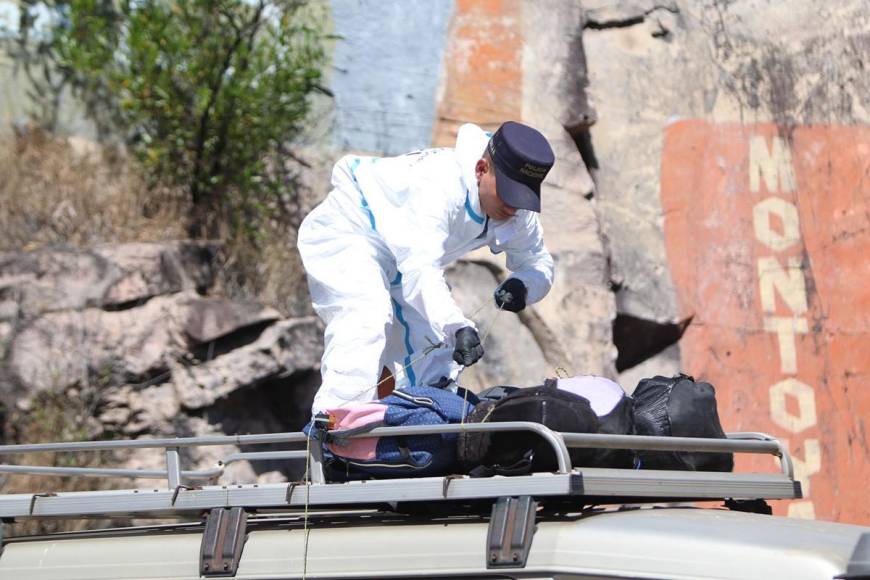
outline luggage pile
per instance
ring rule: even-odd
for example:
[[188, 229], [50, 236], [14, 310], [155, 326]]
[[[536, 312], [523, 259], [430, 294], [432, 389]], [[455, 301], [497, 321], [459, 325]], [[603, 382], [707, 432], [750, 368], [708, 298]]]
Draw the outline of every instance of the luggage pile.
[[[468, 473], [472, 476], [513, 475], [556, 470], [556, 459], [549, 444], [532, 432], [519, 431], [446, 433], [422, 436], [346, 438], [349, 434], [365, 433], [377, 427], [459, 423], [536, 422], [558, 432], [717, 438], [726, 438], [718, 417], [714, 386], [683, 374], [672, 377], [658, 376], [641, 380], [631, 397], [617, 383], [600, 376], [579, 376], [546, 380], [543, 385], [525, 388], [497, 386], [475, 395], [460, 388], [458, 392], [434, 387], [413, 387], [396, 391], [379, 401], [330, 410], [306, 427], [306, 432], [320, 439], [328, 478], [333, 481]], [[573, 448], [569, 452], [574, 467], [712, 471], [726, 472], [734, 469], [731, 453], [655, 451]], [[339, 431], [346, 437], [340, 439], [331, 434]]]

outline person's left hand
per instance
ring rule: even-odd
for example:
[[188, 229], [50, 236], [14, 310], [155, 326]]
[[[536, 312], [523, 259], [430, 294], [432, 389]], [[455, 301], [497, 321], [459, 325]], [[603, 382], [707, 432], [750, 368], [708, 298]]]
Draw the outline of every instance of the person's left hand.
[[497, 287], [494, 296], [497, 307], [513, 312], [519, 312], [526, 307], [527, 288], [522, 281], [516, 278], [510, 278]]
[[453, 360], [458, 364], [466, 366], [471, 366], [483, 356], [484, 350], [477, 332], [472, 326], [465, 326], [456, 331], [455, 336], [455, 347], [453, 355]]

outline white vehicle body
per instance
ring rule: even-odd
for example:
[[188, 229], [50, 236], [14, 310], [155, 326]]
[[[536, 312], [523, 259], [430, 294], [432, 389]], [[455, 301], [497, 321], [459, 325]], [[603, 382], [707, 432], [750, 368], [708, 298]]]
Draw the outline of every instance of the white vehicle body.
[[[311, 518], [306, 563], [305, 531], [301, 515], [285, 517], [274, 516], [251, 520], [235, 579], [300, 579], [305, 566], [308, 578], [584, 578], [753, 579], [828, 580], [845, 571], [861, 535], [870, 533], [870, 528], [709, 509], [685, 508], [648, 508], [539, 518], [526, 565], [521, 569], [486, 569], [488, 520], [478, 517], [419, 518], [366, 513], [319, 515]], [[0, 578], [37, 580], [162, 579], [198, 579], [203, 524], [109, 531], [89, 535], [58, 536], [6, 543], [0, 556]]]
[[[0, 453], [118, 448], [157, 447], [166, 449], [167, 472], [113, 472], [132, 476], [165, 478], [161, 486], [126, 490], [0, 495], [0, 516], [7, 522], [33, 518], [118, 516], [187, 518], [191, 523], [122, 528], [33, 537], [5, 537], [0, 554], [0, 579], [30, 580], [69, 579], [184, 579], [226, 577], [244, 579], [339, 578], [522, 578], [795, 579], [870, 578], [870, 527], [800, 520], [744, 512], [766, 510], [766, 500], [794, 498], [801, 496], [787, 452], [778, 441], [762, 434], [732, 434], [725, 440], [555, 433], [534, 422], [383, 428], [359, 436], [427, 433], [448, 430], [532, 430], [551, 442], [560, 464], [554, 473], [474, 478], [466, 475], [331, 483], [323, 480], [316, 450], [236, 454], [210, 472], [183, 472], [178, 459], [178, 447], [204, 445], [305, 441], [303, 433], [185, 439], [0, 446]], [[584, 447], [772, 453], [781, 459], [782, 473], [728, 473], [582, 468], [571, 467], [567, 447]], [[189, 485], [192, 479], [213, 479], [229, 461], [276, 458], [309, 458], [312, 480], [279, 484]], [[112, 470], [1, 465], [0, 472], [111, 475]], [[656, 502], [693, 502], [723, 500], [731, 510], [713, 508], [649, 506]]]

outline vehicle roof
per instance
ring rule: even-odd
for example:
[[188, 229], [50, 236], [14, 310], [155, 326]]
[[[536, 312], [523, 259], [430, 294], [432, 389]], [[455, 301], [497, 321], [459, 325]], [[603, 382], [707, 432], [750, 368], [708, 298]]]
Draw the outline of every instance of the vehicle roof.
[[[465, 577], [474, 576], [518, 577], [681, 578], [745, 579], [750, 578], [828, 579], [846, 570], [850, 555], [867, 527], [709, 509], [663, 507], [621, 510], [609, 510], [564, 516], [540, 514], [526, 567], [520, 570], [487, 570], [485, 561], [488, 519], [477, 516], [453, 517], [420, 517], [349, 514], [311, 517], [307, 550], [307, 576], [311, 578]], [[108, 532], [89, 537], [57, 536], [7, 542], [0, 558], [0, 577], [28, 579], [173, 578], [199, 578], [201, 530], [189, 527], [163, 528], [164, 533]], [[300, 578], [306, 549], [302, 518], [297, 515], [252, 518], [236, 578]]]

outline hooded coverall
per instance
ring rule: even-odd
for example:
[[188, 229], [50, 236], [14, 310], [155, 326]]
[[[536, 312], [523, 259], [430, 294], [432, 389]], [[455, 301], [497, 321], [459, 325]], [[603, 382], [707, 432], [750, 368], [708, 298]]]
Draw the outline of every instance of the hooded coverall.
[[[476, 162], [482, 157], [489, 138], [481, 128], [468, 123], [459, 129], [455, 148], [428, 149], [390, 158], [345, 156], [333, 167], [331, 193], [304, 220], [298, 233], [298, 248], [306, 269], [313, 306], [326, 325], [321, 371], [323, 381], [312, 406], [314, 412], [375, 399], [381, 368], [392, 370], [397, 387], [434, 384], [444, 377], [456, 380], [462, 368], [452, 360], [456, 329], [473, 326], [453, 300], [442, 269], [469, 252], [488, 244], [494, 253], [507, 252], [507, 267], [527, 286], [527, 304], [541, 300], [552, 287], [553, 261], [544, 244], [538, 213], [520, 209], [513, 218], [498, 222], [488, 219], [481, 210], [475, 173]], [[420, 356], [432, 343], [444, 345], [426, 356]]]

